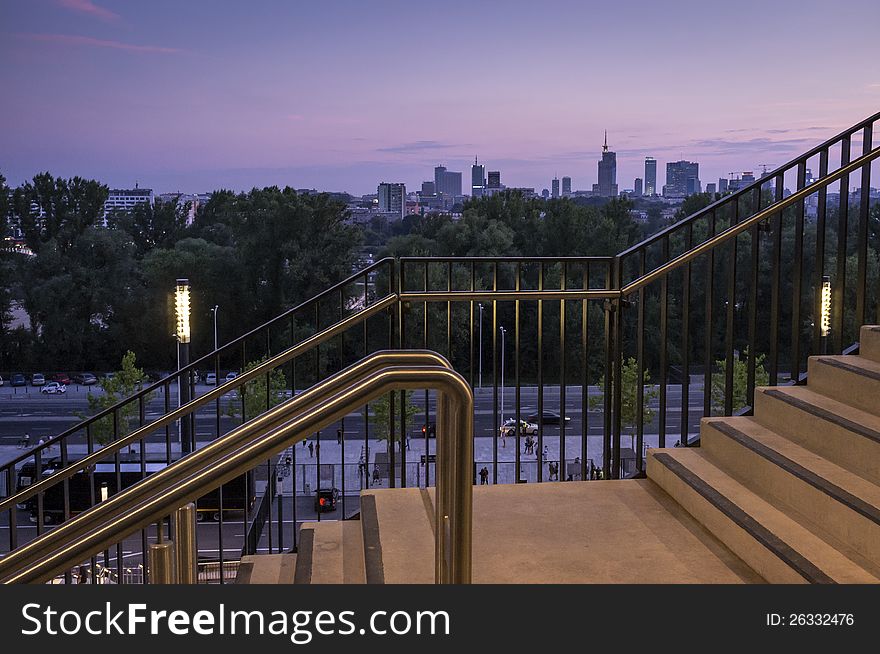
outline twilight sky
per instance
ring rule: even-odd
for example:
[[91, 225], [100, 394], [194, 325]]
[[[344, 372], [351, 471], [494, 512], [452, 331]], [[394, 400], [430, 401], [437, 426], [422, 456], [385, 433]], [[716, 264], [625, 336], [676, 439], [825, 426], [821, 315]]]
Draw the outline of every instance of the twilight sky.
[[595, 181], [604, 128], [617, 154], [619, 188], [631, 188], [647, 154], [658, 159], [658, 183], [663, 185], [667, 160], [699, 160], [704, 185], [731, 171], [760, 170], [760, 163], [775, 166], [880, 109], [880, 1], [838, 0], [831, 5], [813, 0], [690, 0], [540, 1], [286, 0], [0, 0], [0, 170], [14, 186], [40, 171], [97, 178], [112, 186], [149, 186], [160, 192], [281, 185], [374, 194], [378, 181], [401, 181], [414, 190], [439, 162], [462, 172], [467, 186], [475, 153], [510, 186], [549, 187], [553, 174], [572, 176], [574, 189], [589, 189]]

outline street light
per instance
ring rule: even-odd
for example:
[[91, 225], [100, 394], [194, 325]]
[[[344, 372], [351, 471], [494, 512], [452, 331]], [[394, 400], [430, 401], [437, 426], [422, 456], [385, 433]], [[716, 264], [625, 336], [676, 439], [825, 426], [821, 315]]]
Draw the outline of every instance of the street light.
[[482, 334], [483, 310], [482, 302], [478, 304], [479, 308], [479, 380], [478, 385], [481, 390], [482, 387], [482, 341], [483, 343]]
[[217, 313], [220, 305], [216, 305], [210, 310], [213, 314], [214, 330], [214, 350], [216, 351], [218, 348], [218, 341], [217, 318]]
[[[178, 370], [186, 367], [189, 363], [189, 345], [191, 336], [190, 327], [190, 284], [188, 279], [177, 279], [175, 290], [176, 330], [178, 358]], [[180, 419], [180, 429], [181, 449], [183, 453], [191, 452], [191, 433], [189, 420], [185, 417]], [[183, 382], [178, 374], [178, 407], [188, 403], [190, 398], [189, 374]]]
[[503, 429], [504, 423], [504, 378], [505, 346], [505, 335], [507, 330], [502, 326], [499, 327], [501, 335], [501, 424]]

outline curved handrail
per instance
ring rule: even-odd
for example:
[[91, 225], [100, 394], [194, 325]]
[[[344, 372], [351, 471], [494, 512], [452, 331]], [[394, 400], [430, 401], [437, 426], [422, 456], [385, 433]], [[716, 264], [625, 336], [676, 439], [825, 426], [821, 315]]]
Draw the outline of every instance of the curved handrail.
[[[179, 471], [192, 470], [196, 467], [214, 465], [226, 455], [243, 444], [253, 433], [277, 428], [295, 411], [304, 411], [316, 407], [325, 396], [335, 394], [354, 380], [374, 373], [391, 362], [397, 365], [435, 365], [452, 369], [451, 364], [439, 354], [426, 350], [407, 350], [403, 351], [381, 351], [368, 356], [327, 379], [234, 429], [200, 449], [198, 458], [192, 455], [184, 457], [175, 463]], [[0, 572], [5, 565], [25, 566], [34, 563], [42, 553], [26, 544], [0, 559]], [[82, 514], [64, 523], [70, 525], [68, 533], [73, 537], [82, 536], [92, 527]], [[132, 500], [121, 509], [132, 508], [136, 503], [133, 495]], [[55, 480], [53, 476], [44, 481]]]
[[818, 180], [809, 186], [800, 190], [733, 225], [711, 238], [672, 259], [619, 289], [620, 295], [624, 297], [664, 276], [705, 252], [719, 246], [760, 222], [815, 193], [820, 188], [824, 187], [864, 166], [869, 164], [880, 156], [880, 146], [848, 164]]
[[397, 302], [396, 296], [390, 295], [361, 311], [306, 339], [231, 380], [222, 384], [163, 415], [154, 421], [135, 430], [125, 437], [116, 440], [59, 470], [51, 475], [0, 501], [0, 511], [6, 510], [72, 476], [77, 472], [95, 464], [113, 454], [145, 437], [156, 430], [169, 425], [200, 407], [218, 399], [238, 387], [284, 364], [314, 346], [326, 341], [365, 319], [383, 310]]
[[[33, 456], [37, 452], [50, 447], [81, 430], [86, 426], [113, 415], [116, 411], [142, 397], [146, 397], [169, 383], [175, 383], [182, 376], [214, 358], [234, 349], [247, 339], [281, 321], [289, 318], [304, 308], [313, 304], [366, 276], [383, 265], [394, 262], [393, 257], [386, 257], [353, 274], [315, 296], [295, 306], [248, 332], [226, 343], [222, 346], [161, 379], [141, 389], [132, 395], [74, 425], [57, 435], [45, 440], [43, 445], [33, 448], [0, 466], [0, 469], [7, 469]], [[349, 317], [362, 316], [376, 304], [396, 295], [393, 289], [388, 295]], [[241, 384], [231, 383], [237, 379], [219, 386], [226, 388], [226, 393]]]
[[[473, 435], [473, 394], [464, 377], [444, 366], [394, 366], [396, 353], [384, 352], [373, 359], [392, 363], [377, 372], [359, 371], [355, 380], [331, 397], [321, 394], [320, 402], [272, 431], [252, 429], [241, 446], [210, 467], [202, 465], [217, 453], [206, 449], [195, 452], [33, 541], [0, 561], [0, 580], [4, 583], [31, 583], [45, 581], [136, 531], [163, 518], [178, 507], [199, 497], [250, 469], [255, 465], [384, 394], [397, 389], [433, 388], [441, 393], [438, 415], [438, 458], [435, 567], [438, 583], [469, 583], [471, 579], [471, 560]], [[292, 399], [282, 405], [291, 413], [302, 407]], [[34, 563], [24, 566], [16, 565], [36, 554], [43, 554]], [[91, 531], [81, 534], [83, 524], [92, 525]]]

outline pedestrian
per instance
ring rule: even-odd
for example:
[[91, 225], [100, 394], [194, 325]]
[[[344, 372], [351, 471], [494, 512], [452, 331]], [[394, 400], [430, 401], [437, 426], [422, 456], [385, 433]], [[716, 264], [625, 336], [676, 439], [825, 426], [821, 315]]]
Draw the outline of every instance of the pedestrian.
[[380, 473], [378, 464], [374, 466], [373, 473], [373, 483], [374, 485], [379, 483]]
[[548, 458], [549, 454], [549, 448], [546, 444], [543, 449], [543, 460], [545, 460]]
[[30, 447], [30, 436], [28, 432], [27, 431], [19, 442], [19, 449], [26, 449]]
[[303, 448], [306, 448], [308, 443], [308, 439], [304, 439], [302, 442], [303, 446]]
[[480, 481], [480, 485], [488, 485], [488, 470], [485, 466], [479, 471]]
[[341, 445], [342, 443], [343, 434], [343, 430], [341, 428], [337, 430], [337, 444]]
[[508, 434], [508, 430], [502, 429], [501, 433], [502, 447], [506, 447], [506, 438]]
[[320, 443], [319, 441], [316, 441], [315, 446], [315, 456], [319, 457], [319, 453]]
[[314, 455], [314, 444], [311, 442], [308, 443], [309, 454], [310, 452], [310, 457], [313, 457]]
[[410, 448], [410, 441], [411, 437], [409, 433], [407, 433], [406, 438], [406, 449], [409, 450]]

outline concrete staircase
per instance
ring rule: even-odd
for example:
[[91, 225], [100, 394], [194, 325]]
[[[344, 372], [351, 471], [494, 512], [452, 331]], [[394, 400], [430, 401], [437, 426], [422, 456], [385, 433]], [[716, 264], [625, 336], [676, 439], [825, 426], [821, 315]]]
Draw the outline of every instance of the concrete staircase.
[[[753, 417], [706, 418], [701, 425], [701, 448], [654, 449], [648, 452], [647, 479], [474, 487], [474, 583], [880, 583], [880, 326], [861, 329], [860, 355], [811, 357], [807, 386], [757, 389]], [[313, 523], [302, 527], [298, 554], [250, 558], [240, 575], [243, 583], [433, 583], [434, 520], [433, 488], [364, 491], [359, 521]]]

